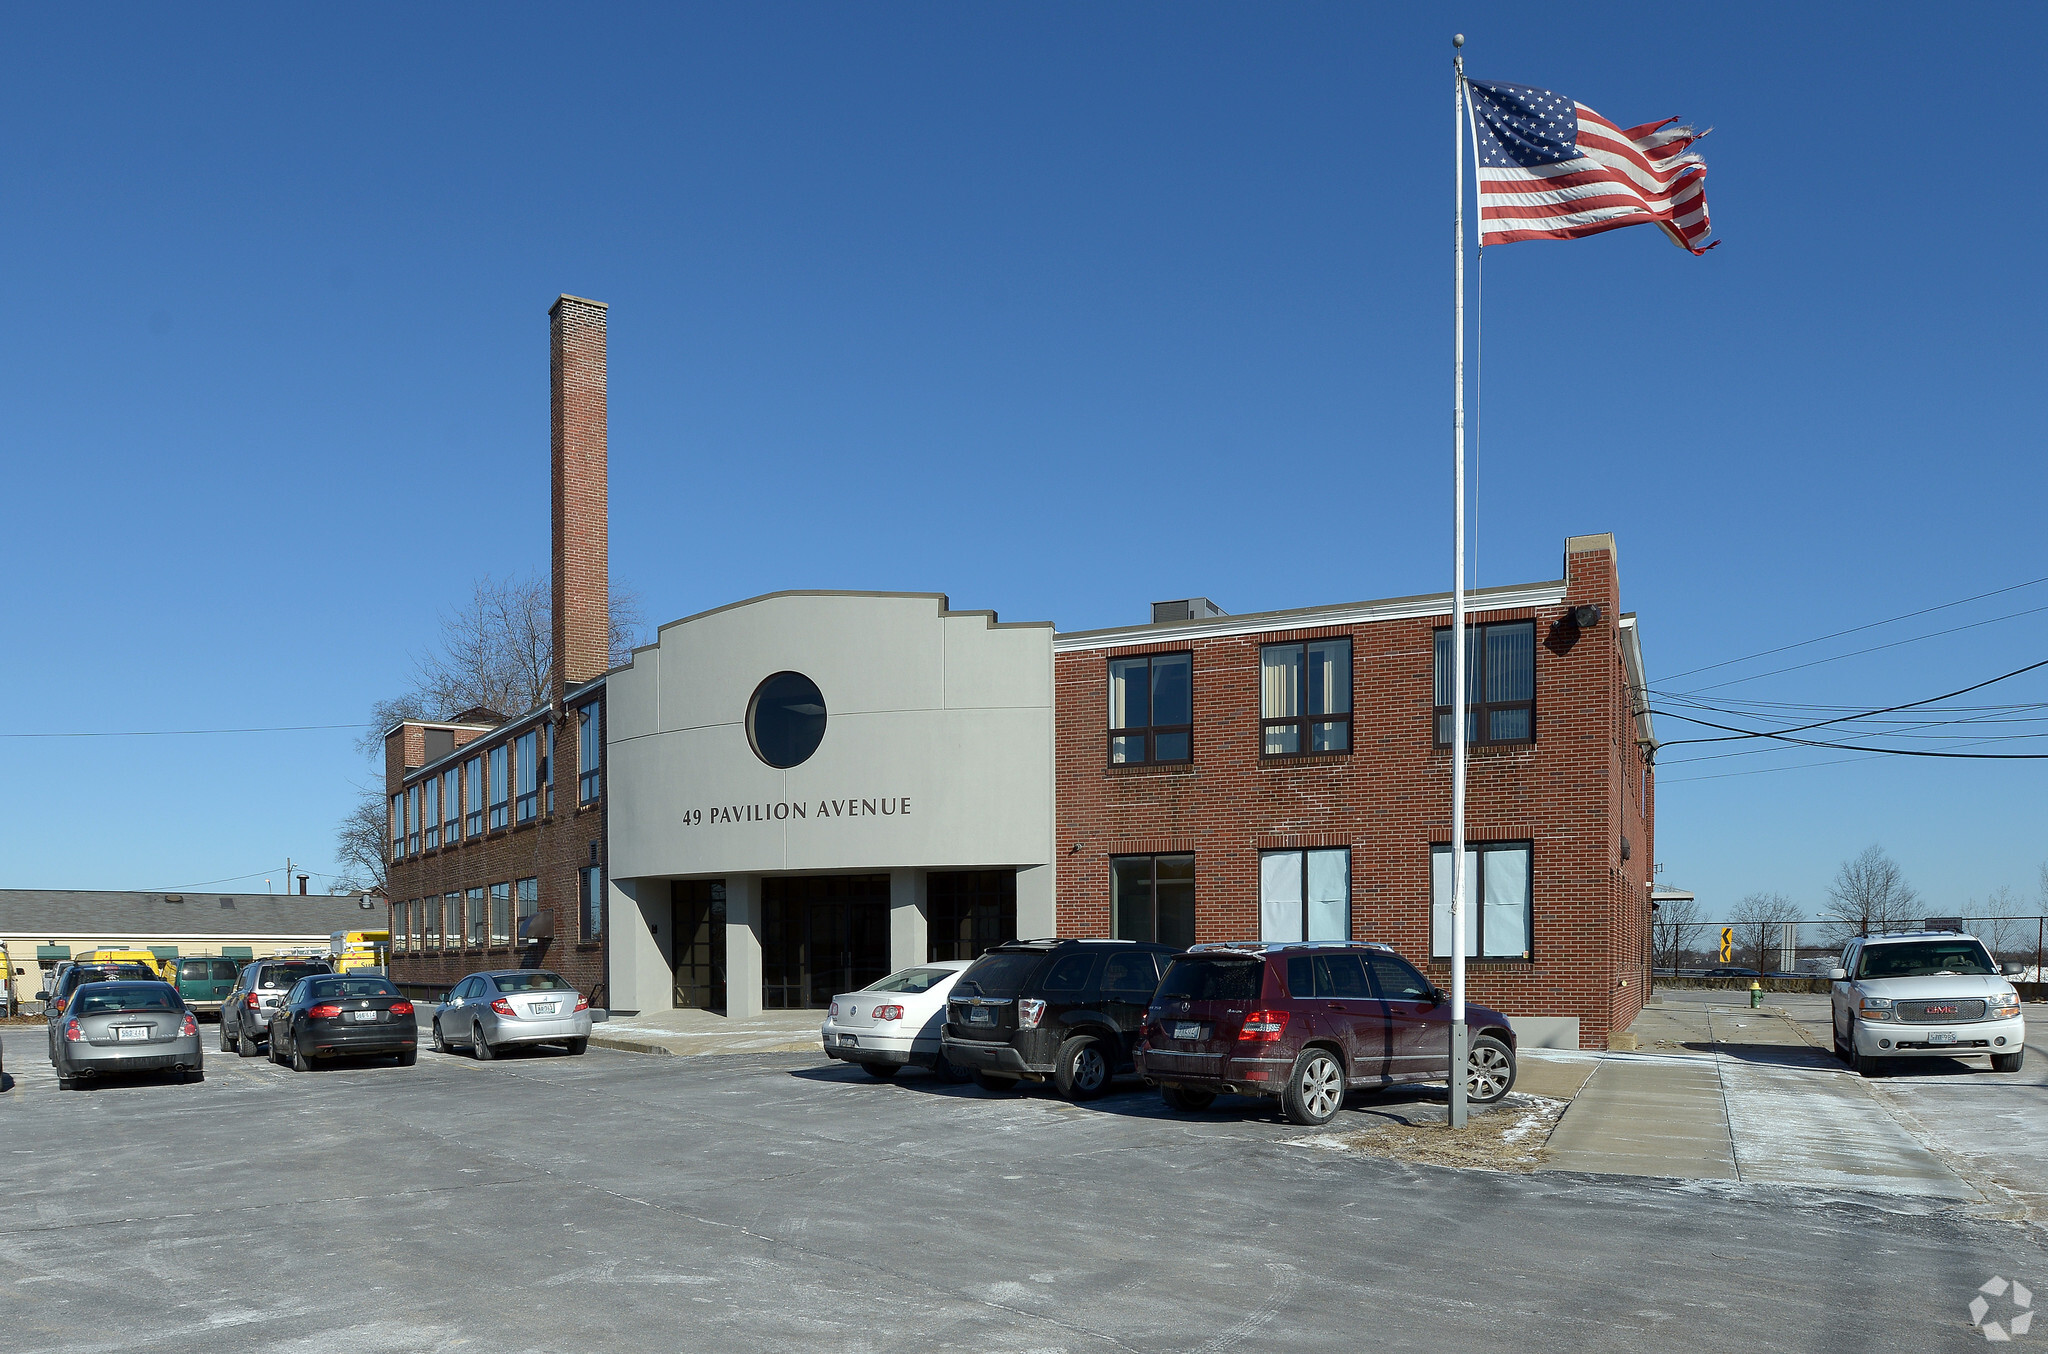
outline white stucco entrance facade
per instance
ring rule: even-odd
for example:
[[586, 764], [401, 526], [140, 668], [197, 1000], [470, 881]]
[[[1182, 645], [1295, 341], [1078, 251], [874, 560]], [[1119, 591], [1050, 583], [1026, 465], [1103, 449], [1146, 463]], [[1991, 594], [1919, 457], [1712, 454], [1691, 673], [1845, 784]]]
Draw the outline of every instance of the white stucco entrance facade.
[[952, 954], [998, 924], [1023, 937], [1055, 934], [1053, 634], [1050, 623], [998, 623], [991, 612], [951, 612], [940, 594], [778, 592], [675, 622], [608, 677], [607, 791], [612, 1004], [643, 1012], [699, 1003], [747, 1016], [767, 1007], [812, 1006], [872, 973]]

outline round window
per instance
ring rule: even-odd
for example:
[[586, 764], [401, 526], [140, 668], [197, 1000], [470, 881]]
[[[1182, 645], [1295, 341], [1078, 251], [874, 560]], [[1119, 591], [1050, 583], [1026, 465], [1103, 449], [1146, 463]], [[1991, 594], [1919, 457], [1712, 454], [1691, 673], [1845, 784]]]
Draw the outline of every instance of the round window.
[[768, 765], [787, 769], [802, 763], [814, 753], [822, 739], [828, 717], [823, 697], [815, 683], [800, 673], [786, 671], [772, 675], [760, 684], [751, 700], [746, 724], [753, 751]]

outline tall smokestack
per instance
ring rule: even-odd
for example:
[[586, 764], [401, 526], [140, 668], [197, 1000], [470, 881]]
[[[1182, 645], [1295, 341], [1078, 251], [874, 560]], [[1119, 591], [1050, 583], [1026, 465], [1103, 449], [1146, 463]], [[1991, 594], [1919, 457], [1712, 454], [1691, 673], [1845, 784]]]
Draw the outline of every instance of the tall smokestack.
[[602, 675], [608, 666], [609, 632], [608, 603], [606, 304], [563, 294], [551, 308], [552, 486], [552, 611], [555, 664], [552, 698], [559, 705], [565, 691]]

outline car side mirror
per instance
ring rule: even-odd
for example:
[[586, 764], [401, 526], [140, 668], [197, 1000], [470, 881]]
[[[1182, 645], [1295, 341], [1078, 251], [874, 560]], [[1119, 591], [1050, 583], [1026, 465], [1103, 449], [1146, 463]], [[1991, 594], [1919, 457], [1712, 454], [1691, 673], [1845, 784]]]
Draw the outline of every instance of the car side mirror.
[[2011, 977], [2017, 977], [2024, 974], [2026, 966], [2016, 962], [2007, 961], [2001, 964], [2000, 968], [2002, 976]]
[[1831, 981], [1842, 981], [1847, 979], [1848, 975], [1846, 969], [1839, 967], [1835, 967], [1830, 970], [1829, 977]]
[[1449, 999], [1449, 994], [1438, 988], [1432, 986], [1430, 990], [1431, 1005], [1440, 1005]]
[[40, 990], [34, 994], [33, 1000], [39, 1001], [47, 1001], [49, 998], [49, 993], [45, 990]]

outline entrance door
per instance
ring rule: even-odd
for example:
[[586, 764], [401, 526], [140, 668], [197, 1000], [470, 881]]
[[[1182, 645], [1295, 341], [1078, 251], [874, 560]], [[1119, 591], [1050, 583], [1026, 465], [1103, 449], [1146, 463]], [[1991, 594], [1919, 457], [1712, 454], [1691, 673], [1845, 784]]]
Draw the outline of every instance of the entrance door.
[[825, 1008], [835, 995], [864, 987], [888, 974], [889, 950], [888, 876], [769, 877], [763, 880], [763, 1006], [768, 1009]]
[[724, 1012], [727, 1008], [726, 969], [726, 917], [724, 881], [678, 881], [672, 885], [672, 910], [673, 1002], [676, 1007]]

